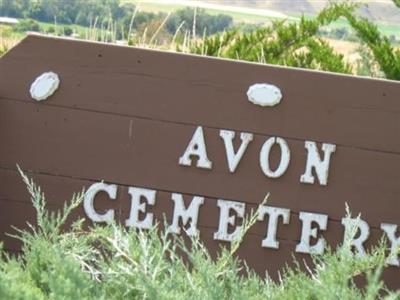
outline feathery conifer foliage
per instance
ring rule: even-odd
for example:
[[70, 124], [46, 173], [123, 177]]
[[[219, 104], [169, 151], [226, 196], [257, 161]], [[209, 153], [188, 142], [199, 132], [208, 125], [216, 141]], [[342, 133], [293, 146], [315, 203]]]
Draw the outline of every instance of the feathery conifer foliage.
[[[75, 222], [67, 232], [59, 230], [69, 214], [82, 201], [83, 193], [79, 194], [58, 213], [49, 213], [45, 207], [45, 200], [42, 192], [33, 182], [23, 175], [37, 213], [37, 226], [31, 226], [31, 231], [19, 230], [17, 236], [23, 243], [22, 253], [18, 256], [13, 256], [2, 250], [0, 261], [0, 299], [40, 300], [55, 299], [203, 299], [382, 299], [400, 299], [400, 294], [386, 289], [380, 278], [385, 262], [385, 248], [383, 244], [364, 257], [360, 257], [352, 255], [350, 242], [353, 235], [347, 236], [345, 242], [335, 251], [329, 250], [322, 256], [314, 257], [315, 268], [306, 274], [297, 267], [285, 270], [281, 282], [277, 283], [268, 278], [261, 278], [245, 267], [243, 263], [234, 257], [241, 240], [235, 241], [230, 247], [222, 249], [217, 259], [213, 259], [209, 253], [197, 238], [192, 239], [190, 245], [178, 237], [172, 237], [156, 229], [145, 231], [130, 230], [115, 224], [104, 226], [94, 226], [89, 232], [82, 229], [82, 221]], [[363, 289], [358, 289], [354, 282], [354, 277], [365, 274], [368, 285]], [[254, 221], [256, 214], [252, 215], [244, 228], [248, 229]], [[186, 264], [178, 253], [188, 257]]]
[[[351, 65], [345, 61], [344, 56], [336, 52], [328, 42], [317, 34], [322, 27], [330, 24], [340, 18], [345, 18], [358, 37], [362, 45], [369, 50], [372, 61], [370, 65], [376, 64], [379, 70], [387, 79], [400, 80], [400, 50], [393, 47], [388, 37], [382, 34], [376, 25], [367, 19], [357, 16], [355, 9], [359, 6], [348, 2], [340, 3], [332, 2], [328, 7], [321, 11], [316, 18], [310, 19], [303, 16], [299, 22], [291, 22], [287, 20], [273, 22], [270, 26], [259, 28], [249, 32], [243, 33], [234, 30], [206, 37], [201, 41], [195, 41], [188, 47], [178, 47], [179, 51], [192, 52], [198, 54], [265, 63], [329, 71], [341, 73], [350, 73], [354, 71]], [[400, 0], [394, 0], [396, 4], [400, 7]], [[370, 75], [376, 74], [375, 70], [370, 70]]]
[[[351, 73], [352, 69], [350, 65], [346, 63], [342, 54], [338, 54], [325, 40], [318, 36], [318, 32], [321, 27], [329, 24], [335, 21], [341, 17], [344, 11], [350, 12], [356, 7], [352, 4], [342, 4], [329, 6], [321, 12], [316, 18], [310, 19], [303, 16], [299, 22], [285, 20], [273, 22], [270, 26], [259, 28], [247, 33], [240, 33], [237, 31], [231, 31], [209, 37], [205, 37], [202, 41], [196, 42], [189, 48], [189, 52], [205, 55], [239, 59], [264, 63], [323, 70], [344, 73]], [[177, 50], [184, 50], [182, 47]]]
[[[400, 80], [400, 50], [393, 47], [389, 39], [380, 32], [377, 26], [367, 19], [355, 16], [351, 11], [342, 10], [342, 16], [346, 18], [353, 29], [356, 32], [362, 43], [366, 45], [370, 50], [374, 59], [387, 79]], [[395, 0], [397, 5], [400, 6], [400, 0]]]

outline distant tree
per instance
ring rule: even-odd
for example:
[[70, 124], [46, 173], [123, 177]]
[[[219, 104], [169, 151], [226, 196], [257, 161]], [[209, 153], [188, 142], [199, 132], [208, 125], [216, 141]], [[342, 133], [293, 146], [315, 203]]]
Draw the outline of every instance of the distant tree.
[[54, 26], [49, 26], [46, 31], [48, 33], [52, 33], [50, 34], [55, 33], [55, 31], [56, 31]]
[[400, 7], [400, 0], [393, 0], [394, 4], [398, 7]]
[[210, 20], [209, 18], [210, 23], [210, 27], [209, 29], [211, 34], [218, 32], [223, 31], [230, 27], [232, 25], [233, 21], [232, 17], [224, 14], [219, 14], [216, 16], [211, 16]]
[[120, 0], [35, 0], [0, 0], [0, 15], [15, 17], [23, 17], [30, 18], [45, 22], [54, 22], [56, 19], [58, 23], [68, 24], [77, 23], [87, 26], [97, 18], [99, 22], [110, 19], [118, 21], [124, 18], [127, 14], [131, 14], [133, 11], [135, 6], [131, 4], [122, 4]]
[[69, 24], [74, 22], [78, 9], [78, 0], [39, 0], [35, 1], [31, 1], [29, 6], [27, 15], [31, 18], [44, 22], [54, 22], [55, 20], [60, 23], [65, 23]]
[[203, 9], [186, 8], [177, 11], [170, 17], [166, 24], [166, 28], [171, 34], [175, 34], [175, 33], [181, 24], [184, 31], [193, 31], [193, 27], [195, 24], [195, 33], [200, 36], [205, 32], [208, 35], [215, 34], [213, 33], [224, 31], [232, 25], [233, 21], [232, 17], [224, 14], [214, 15], [209, 14]]
[[69, 27], [65, 27], [64, 30], [64, 34], [67, 36], [71, 36], [73, 33], [73, 29]]
[[77, 11], [74, 23], [86, 26], [91, 25], [97, 20], [97, 24], [101, 24], [110, 20], [114, 21], [121, 21], [127, 16], [131, 16], [134, 10], [134, 5], [122, 5], [120, 0], [98, 0], [94, 1], [78, 0], [74, 0], [77, 1]]
[[34, 20], [30, 19], [25, 19], [23, 20], [22, 20], [16, 25], [15, 30], [21, 32], [25, 32], [29, 31], [40, 32], [41, 30], [41, 28], [38, 22]]
[[30, 4], [30, 0], [0, 0], [0, 16], [5, 16], [21, 18], [19, 17], [25, 17], [25, 13], [26, 13]]

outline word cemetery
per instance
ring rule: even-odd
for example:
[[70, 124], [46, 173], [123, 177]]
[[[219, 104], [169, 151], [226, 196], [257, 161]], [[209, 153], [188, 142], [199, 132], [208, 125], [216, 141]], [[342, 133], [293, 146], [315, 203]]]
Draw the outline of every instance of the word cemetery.
[[0, 238], [8, 251], [20, 252], [21, 242], [10, 237], [14, 227], [27, 228], [27, 222], [35, 223], [35, 212], [24, 184], [16, 168], [17, 163], [43, 190], [50, 210], [61, 209], [72, 194], [85, 188], [84, 201], [70, 218], [84, 218], [87, 225], [116, 222], [131, 228], [146, 230], [160, 223], [169, 232], [183, 236], [198, 236], [213, 255], [243, 235], [247, 217], [256, 211], [256, 221], [246, 232], [237, 254], [251, 268], [263, 277], [266, 272], [277, 281], [284, 266], [293, 266], [295, 257], [301, 267], [312, 266], [311, 254], [319, 254], [342, 243], [345, 237], [354, 236], [350, 241], [355, 255], [364, 255], [384, 238], [387, 245], [387, 266], [382, 275], [388, 288], [400, 288], [400, 262], [398, 252], [400, 245], [400, 116], [400, 82], [359, 77], [175, 53], [34, 35], [30, 35], [0, 59], [0, 211]]
[[[272, 137], [265, 141], [261, 149], [259, 158], [261, 171], [269, 178], [279, 178], [284, 174], [290, 164], [290, 150], [285, 139]], [[325, 248], [325, 241], [323, 237], [318, 237], [318, 230], [323, 231], [327, 230], [328, 224], [328, 215], [300, 211], [299, 218], [302, 223], [300, 242], [295, 248], [295, 252], [322, 254]], [[320, 185], [327, 185], [331, 155], [335, 152], [336, 146], [332, 144], [322, 143], [323, 158], [321, 158], [316, 143], [311, 141], [305, 141], [305, 147], [307, 154], [307, 161], [304, 174], [300, 178], [300, 182], [310, 184], [315, 183], [314, 170]], [[231, 242], [240, 236], [241, 226], [236, 226], [236, 218], [243, 218], [245, 214], [245, 202], [218, 199], [216, 204], [220, 211], [218, 223], [218, 229], [213, 236], [215, 240]], [[152, 213], [146, 212], [146, 206], [155, 204], [157, 192], [156, 190], [136, 187], [129, 187], [128, 192], [131, 198], [131, 206], [129, 218], [125, 222], [126, 226], [144, 229], [149, 229], [155, 226]], [[174, 204], [172, 223], [168, 228], [169, 232], [180, 234], [181, 230], [180, 223], [184, 226], [190, 223], [186, 233], [192, 236], [198, 234], [197, 221], [200, 208], [205, 200], [203, 196], [194, 196], [189, 205], [185, 207], [182, 194], [172, 192], [171, 199]], [[265, 238], [261, 242], [261, 246], [266, 248], [279, 249], [279, 242], [276, 237], [279, 220], [286, 226], [290, 221], [290, 209], [263, 205], [259, 207], [258, 220], [262, 222], [268, 219]], [[200, 125], [196, 130], [185, 151], [179, 159], [179, 164], [183, 166], [192, 166], [197, 159], [196, 168], [212, 169], [212, 161], [208, 158], [203, 129]], [[84, 202], [85, 213], [92, 222], [114, 222], [114, 211], [111, 209], [102, 214], [97, 213], [94, 207], [95, 195], [100, 192], [106, 192], [112, 201], [116, 199], [117, 193], [117, 184], [94, 183], [88, 190]], [[233, 140], [236, 135], [234, 131], [220, 130], [220, 136], [224, 142], [229, 172], [234, 173], [243, 156], [249, 143], [253, 140], [253, 133], [240, 133], [241, 144], [235, 154]], [[360, 232], [357, 238], [353, 239], [352, 243], [360, 255], [365, 254], [364, 243], [369, 238], [370, 230], [368, 223], [361, 219], [345, 217], [340, 220], [345, 229], [345, 234], [357, 226]], [[391, 245], [392, 252], [388, 260], [389, 265], [400, 266], [397, 252], [400, 246], [400, 237], [396, 237], [397, 225], [382, 223], [380, 228], [386, 233]], [[276, 170], [271, 170], [269, 163], [269, 153], [274, 145], [280, 148], [281, 159]], [[236, 227], [232, 232], [228, 232], [228, 225]], [[312, 246], [311, 238], [318, 239]], [[145, 215], [141, 220], [139, 216], [140, 212]]]

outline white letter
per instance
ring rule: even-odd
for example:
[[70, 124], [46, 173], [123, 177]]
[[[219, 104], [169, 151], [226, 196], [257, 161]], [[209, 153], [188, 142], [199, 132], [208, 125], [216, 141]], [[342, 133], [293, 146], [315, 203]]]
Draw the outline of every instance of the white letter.
[[220, 136], [224, 141], [226, 151], [226, 155], [230, 172], [234, 173], [239, 163], [247, 148], [249, 143], [253, 140], [253, 134], [249, 133], [244, 133], [242, 132], [240, 136], [241, 140], [242, 141], [237, 153], [235, 155], [233, 145], [233, 140], [235, 136], [235, 132], [234, 131], [224, 130], [220, 130]]
[[114, 210], [112, 209], [108, 210], [105, 214], [99, 214], [95, 211], [94, 204], [94, 199], [97, 194], [102, 191], [106, 192], [110, 198], [115, 201], [117, 193], [117, 186], [113, 184], [106, 184], [101, 182], [91, 185], [85, 194], [84, 201], [84, 210], [89, 219], [95, 222], [104, 222], [109, 223], [113, 221], [114, 217]]
[[199, 208], [204, 202], [204, 198], [202, 197], [195, 196], [187, 209], [185, 207], [182, 195], [177, 193], [172, 193], [172, 199], [174, 202], [174, 208], [173, 221], [171, 225], [169, 226], [168, 231], [174, 233], [179, 234], [181, 233], [181, 229], [179, 225], [179, 219], [183, 220], [182, 221], [182, 226], [185, 226], [188, 222], [191, 218], [190, 228], [186, 231], [189, 236], [194, 236], [198, 234], [197, 225], [198, 216], [199, 212]]
[[235, 222], [236, 216], [229, 216], [231, 210], [235, 211], [238, 217], [243, 218], [245, 211], [245, 203], [230, 201], [219, 199], [217, 203], [220, 209], [219, 225], [218, 232], [214, 232], [214, 239], [224, 241], [232, 241], [239, 236], [242, 226], [238, 226], [231, 234], [228, 234], [228, 225], [235, 226]]
[[399, 261], [398, 256], [400, 248], [400, 237], [396, 237], [397, 225], [391, 224], [382, 223], [380, 227], [385, 232], [389, 239], [391, 244], [391, 251], [387, 260], [387, 264], [394, 266], [400, 266], [400, 262]]
[[324, 157], [322, 161], [318, 151], [317, 146], [315, 142], [309, 141], [305, 141], [305, 147], [308, 153], [305, 173], [300, 177], [300, 182], [305, 183], [314, 184], [315, 179], [312, 173], [312, 169], [314, 168], [318, 178], [320, 185], [327, 185], [328, 181], [329, 168], [330, 162], [331, 154], [335, 152], [336, 148], [336, 145], [323, 143], [322, 145], [322, 149], [324, 153]]
[[267, 213], [269, 217], [267, 229], [267, 234], [265, 238], [262, 242], [262, 247], [278, 249], [279, 247], [279, 243], [276, 238], [278, 222], [281, 215], [283, 219], [283, 224], [288, 224], [290, 219], [290, 209], [272, 207], [268, 206], [261, 206], [258, 211], [258, 220], [263, 221]]
[[197, 156], [198, 158], [196, 166], [199, 168], [210, 169], [212, 168], [212, 162], [208, 159], [207, 154], [205, 141], [202, 127], [198, 126], [184, 154], [180, 157], [179, 162], [180, 165], [191, 166], [192, 162], [191, 156]]
[[142, 197], [146, 199], [149, 205], [154, 205], [155, 203], [156, 191], [148, 189], [141, 188], [129, 187], [128, 191], [131, 196], [131, 209], [129, 219], [126, 220], [125, 225], [143, 229], [150, 229], [153, 225], [153, 214], [149, 212], [143, 220], [139, 220], [139, 212], [146, 213], [146, 203], [140, 203]]
[[303, 212], [300, 212], [299, 219], [302, 220], [302, 230], [300, 243], [296, 247], [296, 252], [303, 253], [323, 254], [325, 246], [325, 242], [324, 238], [320, 238], [315, 245], [311, 246], [310, 243], [310, 237], [317, 238], [318, 232], [318, 228], [311, 228], [312, 223], [314, 222], [318, 224], [320, 230], [326, 230], [327, 226], [328, 216], [323, 214], [319, 214]]
[[[285, 140], [281, 138], [270, 137], [264, 144], [260, 152], [260, 166], [263, 172], [267, 177], [272, 178], [277, 178], [283, 175], [287, 169], [289, 165], [290, 159], [290, 150]], [[281, 152], [281, 159], [278, 167], [275, 171], [271, 171], [269, 164], [269, 159], [270, 151], [272, 147], [276, 143], [280, 146]]]
[[[363, 246], [363, 243], [368, 239], [370, 232], [369, 225], [364, 221], [358, 218], [351, 218], [345, 217], [347, 218], [342, 218], [342, 222], [341, 220], [342, 225], [344, 225], [345, 229], [344, 234], [344, 238], [352, 238], [350, 245], [355, 247], [357, 249], [359, 257], [360, 256], [364, 256], [365, 254], [365, 250]], [[360, 233], [358, 238], [355, 238], [355, 235], [358, 230]], [[354, 233], [355, 234], [353, 236], [352, 233]], [[350, 231], [355, 230], [354, 232]]]

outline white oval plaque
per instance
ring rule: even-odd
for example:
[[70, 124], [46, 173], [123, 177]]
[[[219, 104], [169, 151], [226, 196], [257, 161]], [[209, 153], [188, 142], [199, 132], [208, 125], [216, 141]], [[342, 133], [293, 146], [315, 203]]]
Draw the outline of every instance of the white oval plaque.
[[248, 100], [253, 103], [257, 105], [264, 106], [262, 107], [268, 106], [272, 107], [280, 103], [282, 96], [281, 90], [277, 87], [273, 85], [264, 83], [258, 83], [250, 86], [247, 92]]
[[30, 93], [32, 98], [38, 101], [41, 101], [46, 99], [52, 95], [53, 95], [56, 90], [58, 89], [60, 81], [58, 76], [56, 73], [52, 72], [48, 72], [44, 73], [35, 80], [32, 84], [30, 89]]

